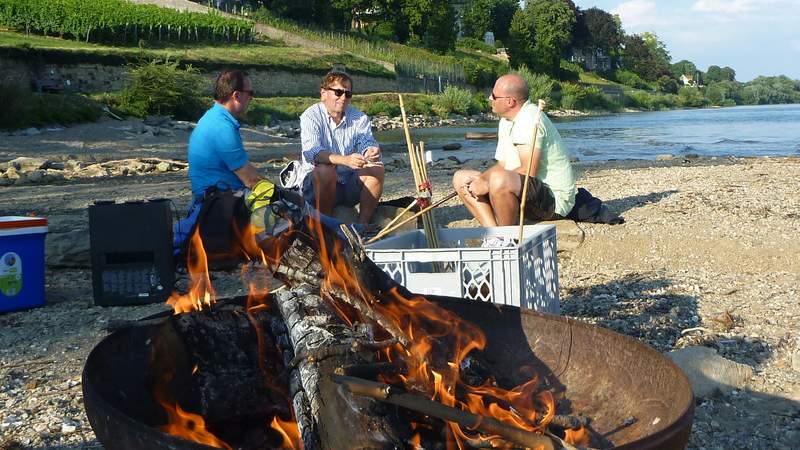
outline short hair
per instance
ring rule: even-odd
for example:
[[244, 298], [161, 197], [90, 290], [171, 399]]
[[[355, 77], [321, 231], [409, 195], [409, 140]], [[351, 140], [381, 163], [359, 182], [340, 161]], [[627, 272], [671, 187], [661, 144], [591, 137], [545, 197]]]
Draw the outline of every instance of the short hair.
[[217, 78], [215, 83], [214, 96], [215, 100], [222, 102], [227, 102], [235, 91], [240, 91], [244, 89], [245, 85], [245, 79], [249, 76], [247, 72], [240, 70], [232, 70], [224, 70]]
[[352, 80], [349, 75], [344, 72], [338, 71], [331, 71], [326, 74], [322, 81], [321, 86], [322, 89], [326, 89], [329, 88], [337, 82], [341, 84], [348, 82], [352, 90], [353, 84]]
[[529, 96], [529, 89], [526, 80], [519, 75], [513, 74], [507, 78], [505, 85], [505, 93], [519, 101], [523, 102], [528, 100]]

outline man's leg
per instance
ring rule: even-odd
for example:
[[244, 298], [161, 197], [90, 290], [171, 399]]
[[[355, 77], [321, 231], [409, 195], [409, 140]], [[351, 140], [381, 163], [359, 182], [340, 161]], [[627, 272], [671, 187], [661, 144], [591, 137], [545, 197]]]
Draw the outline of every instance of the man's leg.
[[305, 200], [315, 208], [324, 214], [328, 215], [332, 215], [335, 205], [337, 185], [337, 172], [335, 166], [330, 164], [317, 164], [312, 172], [309, 174], [304, 182], [303, 192]]
[[489, 197], [496, 220], [498, 226], [518, 225], [521, 190], [521, 184], [519, 175], [515, 172], [503, 170], [496, 170], [490, 173], [488, 182], [489, 186]]
[[368, 224], [372, 218], [383, 191], [385, 172], [383, 166], [375, 166], [358, 170], [357, 174], [363, 186], [361, 190], [359, 204], [360, 213], [359, 214], [359, 223]]

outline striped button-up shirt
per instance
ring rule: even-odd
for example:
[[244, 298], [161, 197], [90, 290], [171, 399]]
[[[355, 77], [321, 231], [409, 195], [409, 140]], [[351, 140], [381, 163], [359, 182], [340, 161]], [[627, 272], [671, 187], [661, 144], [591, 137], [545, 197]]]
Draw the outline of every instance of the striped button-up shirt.
[[[300, 182], [302, 187], [302, 179], [313, 170], [317, 156], [321, 151], [325, 151], [344, 156], [356, 153], [364, 153], [368, 147], [379, 146], [373, 135], [370, 121], [367, 115], [351, 106], [346, 108], [342, 121], [337, 125], [329, 115], [323, 103], [321, 102], [306, 109], [300, 118], [302, 155], [302, 162]], [[347, 166], [337, 165], [337, 181], [342, 184], [346, 183], [355, 171]]]

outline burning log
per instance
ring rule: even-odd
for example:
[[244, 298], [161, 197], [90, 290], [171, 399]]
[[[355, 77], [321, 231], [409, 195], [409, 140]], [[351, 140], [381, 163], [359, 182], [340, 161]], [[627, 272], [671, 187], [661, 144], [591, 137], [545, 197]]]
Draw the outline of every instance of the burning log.
[[[358, 344], [372, 340], [372, 334], [368, 327], [343, 323], [328, 303], [314, 292], [319, 290], [305, 283], [290, 291], [283, 291], [276, 294], [278, 305], [287, 327], [292, 345], [297, 355], [307, 356], [296, 358], [296, 375], [302, 386], [302, 391], [295, 392], [295, 404], [297, 396], [306, 397], [310, 422], [300, 425], [305, 447], [332, 449], [349, 448], [397, 448], [401, 443], [396, 426], [386, 408], [367, 400], [342, 395], [337, 385], [331, 381], [328, 375], [339, 368], [353, 364], [365, 364], [374, 361], [375, 346]], [[348, 347], [357, 351], [318, 352], [333, 346]], [[306, 355], [320, 355], [312, 358]]]
[[264, 308], [250, 314], [241, 306], [226, 305], [211, 310], [175, 315], [162, 323], [154, 337], [154, 349], [151, 364], [151, 377], [155, 392], [169, 392], [172, 399], [162, 398], [162, 403], [171, 400], [188, 410], [197, 411], [208, 423], [242, 423], [274, 416], [291, 417], [291, 410], [288, 401], [288, 380], [273, 332], [280, 324], [272, 324], [280, 319]]

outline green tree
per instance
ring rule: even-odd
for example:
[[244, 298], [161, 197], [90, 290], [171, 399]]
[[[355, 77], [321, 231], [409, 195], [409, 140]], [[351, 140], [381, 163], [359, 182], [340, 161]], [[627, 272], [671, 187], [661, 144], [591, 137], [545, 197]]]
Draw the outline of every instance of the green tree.
[[683, 75], [686, 75], [694, 77], [697, 71], [695, 64], [687, 60], [682, 60], [670, 65], [669, 71], [673, 78], [678, 79]]
[[677, 94], [679, 86], [675, 79], [667, 75], [662, 75], [657, 81], [659, 91], [666, 93]]
[[622, 59], [622, 67], [637, 74], [647, 81], [654, 82], [661, 76], [669, 73], [668, 54], [661, 53], [656, 43], [656, 50], [652, 50], [652, 38], [649, 44], [642, 36], [634, 34], [630, 36], [625, 36], [624, 41], [624, 49]]
[[730, 67], [726, 66], [722, 68], [721, 67], [720, 74], [721, 81], [735, 81], [735, 70]]
[[552, 76], [558, 75], [560, 66], [560, 60], [562, 56], [570, 46], [572, 37], [572, 30], [576, 21], [574, 10], [566, 2], [559, 0], [534, 0], [526, 4], [526, 9], [530, 9], [534, 21], [535, 39], [533, 51], [534, 55], [534, 63], [533, 67]]
[[506, 41], [507, 51], [509, 58], [509, 64], [515, 68], [523, 66], [533, 66], [534, 55], [535, 30], [533, 21], [530, 11], [527, 7], [526, 9], [518, 10], [513, 16], [509, 30], [509, 36]]
[[484, 35], [487, 31], [492, 31], [496, 39], [504, 41], [507, 39], [511, 21], [515, 12], [519, 10], [519, 3], [515, 0], [472, 0], [466, 6], [462, 13], [463, 31], [464, 35], [476, 38], [482, 40]]
[[442, 53], [454, 49], [456, 40], [455, 13], [449, 0], [404, 0], [400, 10], [409, 32], [408, 37], [409, 42], [420, 44], [428, 48]]
[[704, 78], [705, 83], [709, 84], [715, 82], [722, 81], [722, 77], [721, 68], [716, 65], [711, 65], [706, 72], [706, 76]]
[[641, 35], [650, 52], [652, 58], [658, 65], [660, 70], [667, 73], [671, 61], [671, 57], [665, 45], [658, 37], [655, 33], [645, 32]]
[[573, 42], [576, 46], [602, 50], [607, 55], [615, 54], [619, 49], [622, 43], [623, 33], [618, 21], [613, 15], [599, 8], [591, 8], [579, 12], [576, 23]]

